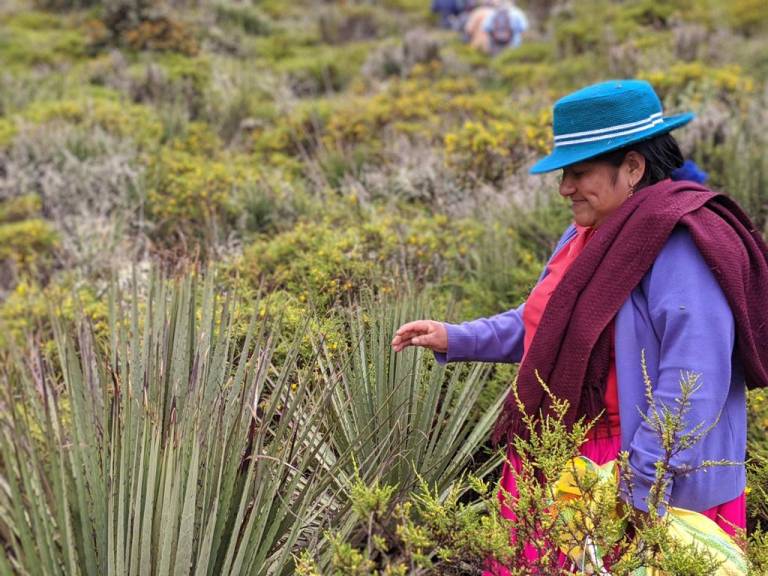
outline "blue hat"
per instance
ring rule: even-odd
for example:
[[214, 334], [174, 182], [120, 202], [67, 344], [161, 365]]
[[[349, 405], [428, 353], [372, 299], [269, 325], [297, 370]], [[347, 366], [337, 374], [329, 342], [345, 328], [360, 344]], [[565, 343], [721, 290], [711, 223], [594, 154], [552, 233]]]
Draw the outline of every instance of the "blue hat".
[[565, 96], [555, 103], [553, 117], [554, 148], [551, 154], [541, 159], [530, 169], [530, 173], [535, 174], [556, 170], [670, 131], [690, 122], [694, 117], [692, 112], [664, 118], [660, 100], [648, 82], [636, 80], [613, 80], [592, 85]]

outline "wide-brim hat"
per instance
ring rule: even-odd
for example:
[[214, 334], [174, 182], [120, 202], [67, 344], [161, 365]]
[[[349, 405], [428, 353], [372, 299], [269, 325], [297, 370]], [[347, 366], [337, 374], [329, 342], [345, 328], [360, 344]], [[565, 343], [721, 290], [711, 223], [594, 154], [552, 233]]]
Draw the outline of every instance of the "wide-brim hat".
[[613, 80], [592, 85], [565, 96], [555, 103], [553, 114], [554, 147], [551, 153], [534, 164], [529, 171], [533, 174], [544, 173], [565, 167], [667, 132], [686, 124], [694, 118], [694, 114], [688, 113], [665, 117], [660, 100], [648, 82], [637, 80]]

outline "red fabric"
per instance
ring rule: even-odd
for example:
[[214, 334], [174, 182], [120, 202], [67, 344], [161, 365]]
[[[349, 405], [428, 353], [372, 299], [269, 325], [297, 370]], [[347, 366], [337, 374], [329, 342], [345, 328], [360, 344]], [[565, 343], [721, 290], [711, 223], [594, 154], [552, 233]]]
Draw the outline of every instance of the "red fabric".
[[[547, 275], [535, 287], [526, 301], [523, 313], [523, 321], [525, 329], [524, 350], [523, 362], [530, 347], [548, 302], [560, 281], [571, 264], [582, 251], [594, 233], [594, 229], [577, 226], [577, 234], [572, 240], [556, 253], [547, 266]], [[599, 426], [593, 429], [589, 434], [604, 436], [619, 433], [619, 413], [617, 383], [613, 338], [611, 338], [610, 356], [611, 360], [606, 383], [604, 400], [605, 408], [605, 414]]]
[[[737, 529], [746, 529], [746, 495], [744, 494], [728, 502], [700, 512], [714, 521], [731, 536], [735, 535]], [[581, 446], [580, 453], [600, 465], [617, 458], [621, 445], [620, 436], [591, 438]], [[515, 474], [510, 466], [505, 462], [500, 483], [501, 489], [498, 494], [501, 505], [501, 513], [504, 518], [514, 521], [516, 517], [510, 508], [504, 505], [504, 490], [513, 498], [518, 495], [515, 478]], [[510, 572], [493, 559], [489, 559], [483, 576], [509, 576]], [[518, 473], [521, 469], [521, 461], [511, 448], [507, 452], [508, 460]], [[525, 547], [524, 556], [530, 562], [534, 562], [537, 557], [537, 550], [531, 545]], [[567, 558], [560, 554], [560, 567], [567, 565]], [[515, 539], [514, 529], [510, 535], [510, 539]]]
[[[720, 284], [734, 315], [737, 347], [749, 387], [768, 386], [768, 346], [760, 345], [768, 339], [768, 247], [747, 217], [732, 200], [693, 183], [666, 180], [636, 192], [603, 222], [552, 294], [518, 374], [517, 395], [527, 413], [550, 412], [551, 401], [538, 382], [539, 378], [546, 382], [554, 396], [568, 401], [570, 406], [564, 422], [569, 426], [581, 416], [594, 417], [604, 408], [604, 398], [610, 364], [611, 336], [609, 326], [620, 308], [649, 269], [676, 226], [685, 226]], [[509, 393], [493, 434], [494, 441], [527, 434], [515, 396]]]

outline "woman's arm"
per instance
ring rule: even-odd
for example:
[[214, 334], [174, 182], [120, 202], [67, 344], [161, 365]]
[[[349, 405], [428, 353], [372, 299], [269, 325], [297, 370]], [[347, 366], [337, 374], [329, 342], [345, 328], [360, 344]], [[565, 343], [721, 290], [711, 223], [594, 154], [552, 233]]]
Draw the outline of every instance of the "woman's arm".
[[[686, 229], [675, 230], [641, 284], [646, 296], [652, 327], [659, 342], [658, 373], [653, 384], [653, 397], [658, 407], [664, 406], [677, 412], [681, 389], [680, 384], [686, 373], [693, 372], [699, 375], [698, 386], [691, 395], [689, 411], [685, 414], [686, 432], [697, 425], [710, 426], [718, 419], [727, 399], [731, 383], [732, 360], [735, 332], [733, 316], [721, 288]], [[633, 473], [633, 505], [647, 511], [646, 497], [655, 478], [657, 461], [665, 456], [658, 434], [643, 420], [630, 443], [629, 463]], [[706, 443], [727, 440], [705, 436], [699, 445], [678, 454], [669, 462], [677, 472], [701, 465]]]
[[523, 314], [524, 304], [516, 308], [489, 318], [482, 318], [456, 325], [444, 323], [447, 334], [447, 351], [443, 353], [435, 352], [436, 360], [441, 363], [456, 361], [480, 361], [513, 363], [522, 360], [524, 336]]
[[[439, 363], [454, 361], [477, 361], [511, 363], [518, 362], [522, 359], [524, 344], [523, 304], [515, 308], [488, 318], [482, 318], [458, 324], [452, 324], [428, 320], [418, 320], [406, 323], [398, 329], [391, 343], [396, 353], [410, 345], [422, 346], [431, 349]], [[571, 224], [562, 235], [550, 259], [576, 235], [576, 228]], [[540, 276], [539, 281], [547, 274], [546, 267]]]

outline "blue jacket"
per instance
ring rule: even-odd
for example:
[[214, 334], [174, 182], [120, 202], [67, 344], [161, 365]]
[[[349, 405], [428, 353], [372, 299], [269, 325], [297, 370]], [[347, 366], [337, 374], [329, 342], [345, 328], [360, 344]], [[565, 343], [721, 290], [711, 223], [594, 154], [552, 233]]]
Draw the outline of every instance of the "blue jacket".
[[[615, 322], [615, 346], [622, 450], [628, 451], [633, 480], [632, 498], [635, 507], [647, 510], [646, 498], [655, 476], [655, 463], [663, 454], [660, 441], [639, 415], [648, 411], [640, 354], [644, 352], [656, 402], [674, 409], [680, 393], [680, 377], [687, 371], [698, 373], [700, 386], [693, 395], [686, 421], [688, 430], [699, 423], [715, 426], [699, 443], [674, 457], [672, 465], [680, 471], [698, 466], [703, 461], [726, 460], [740, 464], [706, 469], [675, 476], [667, 496], [670, 505], [697, 511], [702, 511], [738, 497], [746, 486], [746, 472], [743, 464], [746, 448], [746, 388], [740, 363], [734, 354], [735, 329], [733, 316], [721, 289], [686, 229], [678, 227], [661, 250], [652, 267], [619, 310]], [[435, 354], [439, 362], [458, 361], [519, 362], [523, 355], [524, 329], [522, 317], [523, 306], [492, 317], [459, 324], [445, 324], [448, 335], [448, 354]], [[555, 254], [576, 235], [572, 225], [566, 230], [555, 250]]]

